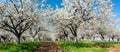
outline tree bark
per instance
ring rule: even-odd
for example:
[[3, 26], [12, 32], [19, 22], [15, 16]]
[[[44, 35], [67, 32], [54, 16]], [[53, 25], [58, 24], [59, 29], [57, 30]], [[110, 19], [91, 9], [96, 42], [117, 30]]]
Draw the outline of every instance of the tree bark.
[[93, 39], [94, 42], [96, 40], [94, 36]]
[[101, 34], [101, 40], [104, 40], [104, 35]]
[[110, 42], [110, 36], [108, 41]]
[[20, 44], [20, 36], [18, 36], [17, 39], [17, 44]]
[[0, 44], [2, 42], [0, 37]]
[[76, 36], [74, 36], [74, 42], [78, 42], [78, 37]]
[[118, 39], [117, 37], [117, 41], [120, 41], [119, 37]]
[[110, 37], [112, 38], [112, 41], [114, 41], [115, 36]]

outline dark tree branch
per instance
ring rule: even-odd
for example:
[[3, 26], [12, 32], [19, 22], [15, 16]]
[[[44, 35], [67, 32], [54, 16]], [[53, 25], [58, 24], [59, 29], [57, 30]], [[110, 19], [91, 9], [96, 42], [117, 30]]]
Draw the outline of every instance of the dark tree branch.
[[18, 14], [19, 14], [19, 12], [16, 5], [14, 4], [13, 0], [10, 0], [11, 2], [14, 6]]

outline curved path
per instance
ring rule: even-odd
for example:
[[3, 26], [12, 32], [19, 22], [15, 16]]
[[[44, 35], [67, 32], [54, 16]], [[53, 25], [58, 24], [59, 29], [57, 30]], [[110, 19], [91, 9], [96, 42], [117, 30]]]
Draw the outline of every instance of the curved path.
[[109, 51], [107, 52], [120, 52], [120, 44], [118, 47], [114, 48], [109, 48]]
[[62, 52], [62, 51], [58, 45], [56, 43], [52, 42], [47, 42], [43, 43], [43, 44], [38, 46], [35, 50], [34, 52]]

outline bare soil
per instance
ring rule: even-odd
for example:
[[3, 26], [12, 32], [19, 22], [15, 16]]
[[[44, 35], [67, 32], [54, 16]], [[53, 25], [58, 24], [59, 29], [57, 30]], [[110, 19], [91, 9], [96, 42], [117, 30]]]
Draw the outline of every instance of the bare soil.
[[56, 43], [52, 42], [47, 42], [43, 43], [43, 44], [38, 46], [35, 50], [34, 52], [62, 52], [62, 51], [58, 45]]
[[114, 48], [109, 48], [109, 51], [107, 52], [120, 52], [120, 44], [118, 47]]

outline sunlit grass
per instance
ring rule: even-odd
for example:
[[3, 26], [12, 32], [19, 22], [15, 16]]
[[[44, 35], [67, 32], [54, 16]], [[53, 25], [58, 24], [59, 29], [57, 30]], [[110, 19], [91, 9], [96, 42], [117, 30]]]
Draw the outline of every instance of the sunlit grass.
[[[78, 43], [72, 42], [56, 41], [58, 42], [56, 42], [61, 48], [61, 49], [67, 52], [107, 52], [108, 50], [109, 49], [105, 47], [118, 47], [116, 46], [120, 45], [120, 42], [97, 42], [83, 41], [79, 41]], [[25, 43], [17, 44], [13, 43], [9, 43], [3, 44], [5, 43], [0, 43], [0, 52], [33, 52], [33, 50], [39, 45], [43, 43], [41, 42], [23, 42]], [[103, 47], [105, 48], [102, 48]]]
[[72, 48], [74, 50], [71, 52], [107, 52], [108, 50], [104, 48], [80, 48], [76, 49]]
[[20, 44], [10, 43], [5, 43], [7, 44], [1, 43], [0, 46], [0, 52], [32, 52], [38, 45], [42, 43], [43, 42], [25, 42]]
[[83, 41], [79, 41], [78, 43], [70, 42], [57, 42], [58, 45], [64, 50], [68, 52], [108, 52], [108, 48], [111, 47], [115, 47], [120, 44], [119, 42], [97, 42]]

